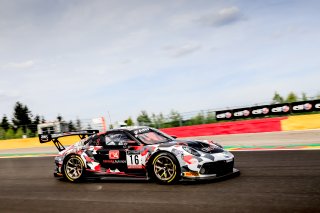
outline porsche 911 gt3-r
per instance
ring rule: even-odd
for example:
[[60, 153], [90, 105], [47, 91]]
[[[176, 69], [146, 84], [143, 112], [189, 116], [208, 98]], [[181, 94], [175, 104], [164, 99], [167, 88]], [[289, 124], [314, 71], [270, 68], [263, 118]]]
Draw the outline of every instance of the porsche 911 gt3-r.
[[[141, 127], [127, 127], [115, 129], [102, 133], [96, 130], [86, 130], [75, 132], [52, 134], [43, 134], [39, 135], [40, 143], [53, 142], [60, 152], [55, 158], [55, 165], [54, 176], [64, 178], [69, 181], [76, 182], [88, 177], [119, 178], [151, 179], [164, 184], [174, 183], [178, 181], [186, 179], [190, 180], [207, 179], [212, 179], [222, 177], [240, 172], [234, 168], [234, 158], [233, 154], [223, 149], [221, 145], [211, 141], [189, 140], [179, 140], [156, 129], [149, 127], [139, 126]], [[81, 140], [73, 145], [66, 148], [59, 142], [58, 138], [73, 135], [79, 135]]]

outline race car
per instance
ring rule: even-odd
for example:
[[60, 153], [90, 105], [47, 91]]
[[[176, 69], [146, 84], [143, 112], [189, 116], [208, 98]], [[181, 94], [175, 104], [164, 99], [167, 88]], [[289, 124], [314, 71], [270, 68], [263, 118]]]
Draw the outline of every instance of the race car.
[[[55, 134], [39, 134], [40, 143], [53, 142], [59, 151], [59, 153], [55, 158], [55, 165], [54, 176], [63, 178], [71, 182], [77, 182], [86, 178], [97, 177], [115, 179], [139, 179], [154, 180], [162, 184], [171, 184], [181, 180], [189, 180], [212, 179], [223, 177], [233, 174], [239, 174], [239, 170], [234, 168], [234, 155], [228, 151], [224, 150], [222, 146], [212, 141], [189, 140], [178, 140], [175, 136], [170, 136], [154, 128], [143, 126], [137, 126], [135, 127], [123, 127], [105, 132], [101, 133], [97, 130], [85, 130], [81, 131]], [[59, 142], [58, 138], [74, 135], [80, 136], [81, 140], [73, 145], [66, 148]]]

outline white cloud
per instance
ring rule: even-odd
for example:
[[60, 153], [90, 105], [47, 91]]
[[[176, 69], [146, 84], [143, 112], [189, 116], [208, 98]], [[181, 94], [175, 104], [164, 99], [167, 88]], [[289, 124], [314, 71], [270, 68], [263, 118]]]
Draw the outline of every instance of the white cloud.
[[181, 45], [171, 45], [164, 47], [165, 52], [166, 51], [172, 56], [177, 58], [192, 54], [193, 53], [201, 49], [201, 45], [197, 43], [192, 42], [188, 42]]
[[198, 20], [200, 22], [206, 25], [211, 26], [217, 27], [227, 25], [232, 24], [241, 20], [243, 20], [244, 17], [238, 7], [232, 6], [233, 7], [229, 7], [221, 9], [219, 11], [209, 14], [205, 15]]
[[32, 60], [30, 60], [26, 61], [17, 63], [11, 62], [3, 66], [6, 68], [22, 69], [25, 69], [33, 67], [35, 64], [36, 63]]

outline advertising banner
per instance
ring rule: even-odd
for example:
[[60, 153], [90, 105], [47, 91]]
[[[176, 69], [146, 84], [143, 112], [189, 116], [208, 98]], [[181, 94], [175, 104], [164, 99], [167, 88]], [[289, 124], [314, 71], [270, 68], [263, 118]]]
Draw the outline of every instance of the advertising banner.
[[303, 113], [307, 112], [320, 111], [320, 99], [316, 100], [304, 101], [302, 101], [290, 103], [286, 103], [269, 105], [265, 105], [242, 108], [218, 111], [216, 113], [216, 118], [218, 121], [221, 120], [227, 120], [247, 118], [252, 118], [263, 117], [273, 115], [287, 115], [293, 113]]

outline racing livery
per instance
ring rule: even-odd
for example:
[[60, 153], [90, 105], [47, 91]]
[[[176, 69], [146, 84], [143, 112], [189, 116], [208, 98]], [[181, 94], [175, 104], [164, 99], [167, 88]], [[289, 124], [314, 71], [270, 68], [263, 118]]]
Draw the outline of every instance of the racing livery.
[[[152, 179], [160, 183], [167, 184], [174, 183], [180, 180], [187, 179], [191, 180], [206, 179], [212, 179], [234, 174], [239, 172], [234, 166], [234, 156], [220, 145], [212, 141], [188, 140], [179, 140], [156, 129], [149, 127], [124, 127], [110, 130], [101, 134], [96, 130], [86, 130], [75, 132], [52, 134], [40, 134], [39, 139], [41, 143], [53, 141], [60, 153], [55, 158], [55, 166], [54, 176], [64, 178], [72, 182], [76, 182], [86, 177], [121, 178], [131, 178]], [[58, 138], [73, 135], [79, 135], [81, 140], [75, 144], [66, 148], [59, 142]]]

